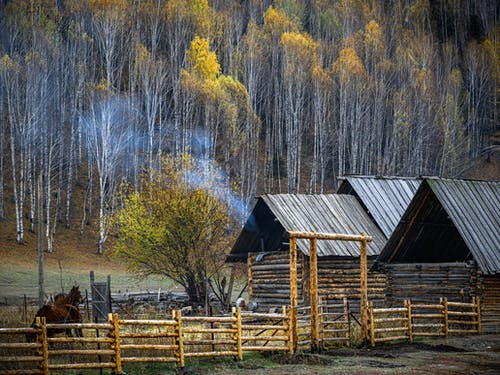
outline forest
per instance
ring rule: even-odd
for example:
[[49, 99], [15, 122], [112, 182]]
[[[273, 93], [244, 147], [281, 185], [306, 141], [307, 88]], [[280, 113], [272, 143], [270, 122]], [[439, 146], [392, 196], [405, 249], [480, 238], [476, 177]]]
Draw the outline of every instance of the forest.
[[57, 228], [93, 224], [98, 234], [98, 254], [109, 235], [109, 216], [120, 205], [119, 192], [124, 183], [137, 193], [161, 171], [165, 156], [192, 155], [207, 172], [191, 177], [192, 183], [203, 185], [206, 179], [221, 186], [218, 194], [230, 204], [236, 220], [242, 222], [256, 195], [264, 193], [319, 193], [335, 191], [338, 178], [348, 174], [458, 177], [467, 165], [489, 147], [498, 125], [500, 6], [493, 0], [120, 0], [2, 0], [0, 4], [0, 220], [16, 220], [16, 242], [23, 243], [26, 230], [38, 233], [51, 253]]

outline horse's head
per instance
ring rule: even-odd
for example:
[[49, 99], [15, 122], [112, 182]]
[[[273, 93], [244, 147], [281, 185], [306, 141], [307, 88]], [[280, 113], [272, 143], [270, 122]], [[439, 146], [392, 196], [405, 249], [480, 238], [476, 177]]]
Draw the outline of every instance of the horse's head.
[[79, 286], [73, 286], [68, 295], [70, 304], [75, 305], [75, 306], [79, 304], [83, 301], [83, 298], [81, 293], [79, 290]]

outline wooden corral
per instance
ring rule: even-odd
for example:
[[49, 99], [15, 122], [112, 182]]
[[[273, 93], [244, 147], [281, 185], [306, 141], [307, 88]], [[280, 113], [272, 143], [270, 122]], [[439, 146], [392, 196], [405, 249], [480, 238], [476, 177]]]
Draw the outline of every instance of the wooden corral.
[[455, 302], [472, 302], [479, 296], [482, 307], [483, 332], [500, 332], [500, 222], [498, 211], [500, 204], [500, 184], [496, 182], [437, 179], [425, 179], [422, 183], [397, 227], [377, 260], [377, 268], [385, 272], [387, 276], [387, 285], [386, 294], [389, 303], [397, 303], [407, 299], [424, 302], [442, 297]]
[[[117, 374], [123, 373], [123, 365], [127, 363], [148, 362], [173, 363], [182, 368], [188, 359], [198, 357], [222, 357], [229, 356], [242, 360], [244, 351], [271, 351], [292, 353], [291, 321], [289, 312], [283, 306], [280, 312], [271, 314], [255, 313], [242, 313], [240, 309], [234, 309], [229, 316], [195, 317], [183, 317], [179, 311], [173, 311], [172, 316], [159, 320], [120, 319], [117, 314], [110, 314], [106, 323], [81, 323], [47, 324], [43, 318], [37, 320], [35, 327], [25, 328], [0, 328], [0, 375], [27, 374], [49, 374], [56, 370], [110, 369]], [[83, 337], [50, 337], [46, 332], [55, 329], [81, 329], [85, 332]], [[25, 342], [25, 335], [33, 335], [33, 342]]]
[[382, 342], [405, 340], [412, 342], [415, 337], [447, 337], [451, 334], [481, 334], [481, 318], [479, 298], [475, 298], [472, 303], [450, 302], [445, 298], [441, 298], [438, 303], [417, 303], [407, 300], [397, 306], [389, 308], [383, 307], [375, 308], [372, 301], [369, 305], [369, 332], [371, 345]]

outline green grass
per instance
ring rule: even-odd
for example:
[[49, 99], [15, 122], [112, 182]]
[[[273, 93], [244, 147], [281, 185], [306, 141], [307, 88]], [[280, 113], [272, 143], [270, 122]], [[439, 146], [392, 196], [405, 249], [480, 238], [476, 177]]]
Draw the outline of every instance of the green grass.
[[[32, 269], [15, 265], [0, 265], [0, 302], [17, 303], [26, 295], [29, 299], [38, 297], [38, 276], [37, 271]], [[111, 292], [138, 291], [156, 291], [160, 288], [163, 290], [182, 290], [170, 280], [155, 276], [144, 278], [138, 278], [121, 270], [114, 269], [108, 272], [105, 270], [95, 270], [95, 279], [97, 282], [106, 281], [107, 275], [111, 274]], [[65, 291], [69, 290], [72, 285], [80, 285], [80, 289], [84, 294], [86, 289], [90, 294], [90, 282], [89, 271], [84, 269], [80, 271], [74, 269], [69, 271], [64, 270], [62, 273], [57, 270], [46, 270], [44, 276], [44, 285], [46, 294], [56, 294], [61, 292], [61, 283]]]

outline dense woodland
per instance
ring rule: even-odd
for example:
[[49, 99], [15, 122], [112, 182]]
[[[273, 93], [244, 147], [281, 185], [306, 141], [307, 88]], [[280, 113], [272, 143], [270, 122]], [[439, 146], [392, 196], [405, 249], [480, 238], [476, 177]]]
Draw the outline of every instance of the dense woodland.
[[[498, 123], [497, 111], [499, 72], [499, 7], [496, 1], [484, 0], [247, 0], [2, 0], [0, 10], [0, 219], [16, 221], [17, 242], [22, 243], [27, 230], [38, 232], [50, 252], [57, 228], [93, 224], [98, 228], [98, 252], [109, 234], [108, 215], [116, 209], [118, 192], [123, 182], [140, 192], [145, 177], [160, 173], [164, 155], [191, 154], [229, 188], [222, 196], [241, 207], [233, 212], [242, 220], [254, 196], [263, 192], [318, 193], [334, 190], [339, 176], [349, 174], [458, 176], [466, 165], [487, 147]], [[74, 199], [76, 190], [85, 192], [83, 201]], [[200, 183], [204, 176], [191, 177], [192, 183]]]

